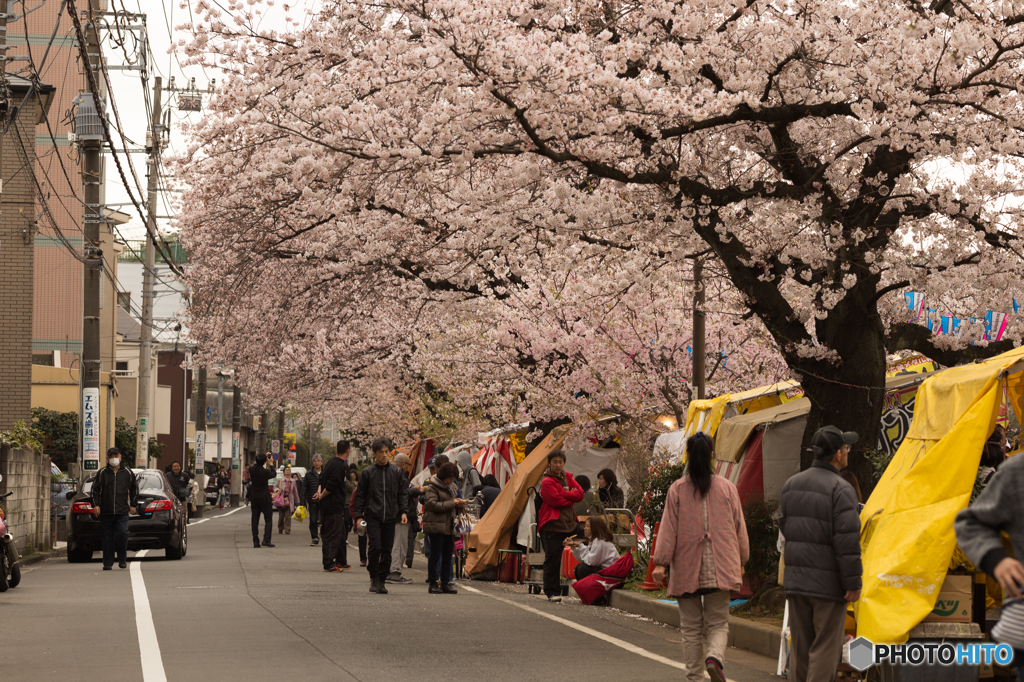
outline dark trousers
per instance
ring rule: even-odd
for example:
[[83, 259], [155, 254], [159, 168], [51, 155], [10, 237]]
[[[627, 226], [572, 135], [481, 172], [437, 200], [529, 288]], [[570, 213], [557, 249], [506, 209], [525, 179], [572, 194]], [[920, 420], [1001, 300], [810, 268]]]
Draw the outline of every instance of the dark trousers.
[[584, 578], [597, 573], [603, 569], [600, 567], [581, 563], [575, 566], [574, 571], [574, 576], [576, 580], [581, 580]]
[[415, 542], [418, 532], [418, 528], [416, 524], [411, 521], [414, 521], [414, 517], [410, 517], [409, 531], [408, 536], [408, 547], [406, 557], [406, 565], [408, 568], [412, 568], [413, 558], [415, 551]]
[[323, 514], [322, 543], [323, 568], [328, 569], [336, 565], [344, 566], [348, 565], [347, 558], [347, 548], [345, 544], [345, 520], [343, 512]]
[[554, 531], [543, 531], [541, 533], [545, 557], [543, 566], [544, 594], [549, 597], [560, 595], [561, 591], [560, 575], [561, 563], [561, 558], [564, 548], [563, 541], [573, 534]]
[[454, 535], [432, 534], [430, 538], [431, 554], [428, 564], [428, 579], [433, 583], [449, 584], [452, 576], [452, 562], [454, 551]]
[[310, 524], [310, 528], [311, 538], [314, 540], [320, 536], [319, 533], [320, 524], [324, 523], [323, 516], [321, 513], [320, 503], [315, 501], [309, 500], [307, 504], [308, 519]]
[[99, 516], [103, 556], [103, 566], [113, 566], [116, 551], [118, 562], [126, 562], [127, 558], [128, 532], [128, 515], [122, 514], [104, 515]]
[[368, 540], [366, 534], [358, 536], [358, 547], [359, 551], [360, 561], [363, 562], [367, 561], [367, 548]]
[[251, 515], [252, 533], [254, 541], [259, 541], [259, 521], [261, 514], [264, 519], [264, 531], [263, 542], [268, 544], [271, 542], [273, 526], [272, 518], [273, 510], [273, 506], [268, 494], [266, 497], [254, 497], [251, 502]]
[[367, 525], [366, 531], [367, 543], [367, 567], [371, 580], [383, 582], [390, 572], [390, 568], [393, 546], [395, 538], [395, 522], [386, 522], [375, 519], [365, 518]]

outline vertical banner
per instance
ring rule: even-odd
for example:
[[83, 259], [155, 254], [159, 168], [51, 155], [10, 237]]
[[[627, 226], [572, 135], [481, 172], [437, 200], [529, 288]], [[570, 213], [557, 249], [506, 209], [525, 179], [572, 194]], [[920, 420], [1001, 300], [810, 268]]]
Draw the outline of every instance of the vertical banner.
[[99, 388], [83, 388], [83, 471], [99, 471]]
[[231, 469], [236, 472], [240, 467], [240, 434], [237, 430], [232, 433], [231, 458]]
[[204, 452], [205, 438], [206, 434], [205, 430], [197, 430], [195, 437], [195, 475], [198, 476], [205, 473], [204, 460]]
[[135, 466], [138, 468], [148, 468], [148, 418], [140, 418], [137, 431], [137, 444]]

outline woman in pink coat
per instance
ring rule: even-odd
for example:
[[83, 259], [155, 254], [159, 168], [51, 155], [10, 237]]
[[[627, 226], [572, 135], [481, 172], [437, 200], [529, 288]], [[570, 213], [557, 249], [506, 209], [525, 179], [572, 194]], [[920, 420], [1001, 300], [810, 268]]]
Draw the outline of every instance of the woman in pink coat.
[[[713, 682], [726, 682], [723, 666], [724, 655], [727, 644], [730, 592], [741, 587], [744, 563], [749, 559], [748, 536], [737, 490], [730, 481], [713, 473], [713, 443], [708, 435], [699, 432], [687, 440], [686, 450], [688, 461], [685, 475], [669, 488], [661, 522], [657, 546], [652, 559], [656, 566], [653, 577], [657, 583], [669, 578], [667, 594], [678, 599], [684, 660], [688, 682], [703, 682], [705, 669]], [[702, 631], [707, 627], [707, 657], [702, 661], [703, 650]]]
[[292, 479], [290, 467], [285, 467], [282, 474], [275, 485], [272, 498], [275, 506], [279, 513], [278, 526], [278, 534], [290, 534], [291, 516], [296, 506], [299, 502], [296, 482]]

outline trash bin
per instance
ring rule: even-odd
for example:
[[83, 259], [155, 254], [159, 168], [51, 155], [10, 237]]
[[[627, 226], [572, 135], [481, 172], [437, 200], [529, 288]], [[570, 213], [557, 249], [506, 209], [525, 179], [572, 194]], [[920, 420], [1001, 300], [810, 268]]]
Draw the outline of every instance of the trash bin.
[[[930, 664], [926, 662], [917, 665], [905, 664], [893, 665], [887, 662], [879, 666], [880, 682], [978, 682], [981, 666], [968, 664], [944, 666], [937, 662]], [[947, 643], [955, 646], [962, 643], [977, 643], [987, 639], [976, 622], [924, 622], [909, 631], [907, 644], [918, 643]]]

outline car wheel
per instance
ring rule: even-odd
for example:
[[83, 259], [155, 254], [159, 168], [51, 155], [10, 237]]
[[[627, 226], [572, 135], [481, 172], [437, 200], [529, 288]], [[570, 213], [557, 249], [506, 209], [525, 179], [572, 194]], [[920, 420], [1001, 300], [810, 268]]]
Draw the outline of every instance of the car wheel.
[[67, 557], [69, 563], [84, 563], [91, 560], [93, 555], [92, 551], [77, 549], [69, 549]]
[[181, 543], [182, 551], [182, 556], [185, 556], [187, 553], [187, 530], [184, 526], [182, 529], [182, 539]]
[[8, 574], [8, 559], [5, 551], [0, 547], [0, 592], [5, 592], [9, 589]]
[[11, 568], [11, 574], [9, 584], [11, 588], [17, 587], [20, 583], [21, 577], [20, 565], [16, 562]]
[[168, 560], [178, 560], [182, 559], [185, 553], [187, 540], [185, 535], [182, 534], [178, 544], [175, 546], [168, 546], [165, 550], [165, 555]]

